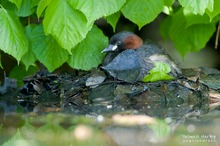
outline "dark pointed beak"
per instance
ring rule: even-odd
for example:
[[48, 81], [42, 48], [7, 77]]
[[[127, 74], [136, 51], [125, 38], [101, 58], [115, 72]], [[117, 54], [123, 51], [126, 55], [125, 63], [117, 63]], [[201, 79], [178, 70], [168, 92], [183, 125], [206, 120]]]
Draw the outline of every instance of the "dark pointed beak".
[[113, 51], [118, 48], [117, 47], [116, 45], [109, 44], [104, 50], [103, 49], [101, 53], [103, 53]]

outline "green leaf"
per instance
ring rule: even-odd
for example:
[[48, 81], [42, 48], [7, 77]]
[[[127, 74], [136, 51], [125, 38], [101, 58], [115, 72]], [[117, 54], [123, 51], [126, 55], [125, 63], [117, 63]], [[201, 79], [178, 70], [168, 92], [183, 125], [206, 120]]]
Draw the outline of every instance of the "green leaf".
[[176, 48], [183, 58], [187, 52], [197, 51], [203, 48], [206, 44], [210, 38], [213, 34], [215, 30], [215, 23], [203, 24], [198, 24], [192, 25], [188, 27], [187, 26], [186, 18], [185, 17], [181, 8], [177, 13], [173, 15], [172, 20], [168, 25], [171, 27], [167, 29], [169, 30], [169, 36], [173, 42]]
[[190, 11], [194, 14], [198, 14], [202, 15], [204, 14], [206, 9], [210, 10], [211, 11], [213, 10], [214, 0], [179, 0], [179, 3], [186, 9]]
[[85, 17], [82, 13], [77, 10], [75, 10], [65, 1], [67, 0], [53, 0], [49, 5], [46, 10], [45, 15], [43, 22], [45, 34], [47, 35], [51, 34], [57, 41], [60, 45], [62, 47], [68, 51], [70, 53], [71, 53], [71, 49], [75, 46], [85, 38], [88, 32], [92, 27], [92, 24], [88, 26], [86, 25], [87, 21]]
[[14, 3], [12, 3], [7, 0], [2, 0], [2, 3], [3, 7], [13, 12], [18, 16], [21, 17], [25, 17], [30, 15], [34, 13], [36, 9], [33, 4], [33, 2], [36, 3], [34, 0], [22, 0], [22, 2], [19, 9], [17, 7]]
[[121, 14], [119, 13], [121, 12], [116, 12], [118, 13], [115, 13], [111, 15], [106, 17], [107, 22], [113, 27], [114, 33], [115, 31], [116, 25], [119, 19]]
[[41, 0], [31, 0], [31, 8], [33, 8], [37, 6], [38, 6], [38, 5], [40, 1]]
[[209, 16], [207, 14], [201, 15], [196, 14], [198, 15], [196, 15], [189, 11], [185, 9], [184, 8], [183, 14], [184, 12], [184, 16], [186, 20], [186, 27], [188, 27], [195, 24], [209, 24], [210, 22]]
[[25, 17], [26, 17], [34, 13], [36, 9], [37, 8], [33, 8], [32, 5], [32, 1], [30, 0], [23, 0], [20, 8], [17, 12], [15, 12], [18, 16]]
[[89, 24], [93, 23], [94, 21], [104, 16], [108, 16], [119, 11], [124, 4], [125, 4], [126, 0], [89, 0], [91, 1], [85, 0], [67, 0], [73, 8], [75, 8], [83, 12], [87, 19]]
[[173, 13], [173, 9], [172, 6], [175, 0], [164, 0], [163, 13], [168, 14], [166, 15], [171, 15]]
[[32, 32], [31, 39], [32, 48], [38, 60], [46, 66], [50, 72], [51, 72], [63, 64], [68, 58], [68, 52], [59, 45], [53, 37], [49, 36], [45, 36], [42, 25], [38, 25]]
[[145, 76], [142, 80], [144, 82], [150, 82], [148, 81], [152, 82], [164, 80], [169, 80], [173, 79], [173, 77], [168, 75], [167, 73], [171, 72], [171, 69], [169, 65], [165, 63], [160, 62], [156, 62], [155, 65], [155, 67], [154, 68], [150, 70], [150, 74]]
[[210, 21], [215, 17], [220, 14], [220, 0], [214, 0], [214, 6], [213, 11], [207, 9], [206, 11], [206, 15], [207, 13], [210, 18]]
[[28, 48], [28, 42], [23, 28], [19, 20], [14, 14], [2, 8], [0, 10], [0, 32], [1, 30], [0, 37], [0, 49], [7, 53], [11, 55], [18, 60], [18, 62], [20, 61], [23, 55], [27, 52]]
[[165, 6], [164, 5], [163, 12], [164, 13], [168, 15], [172, 15], [173, 13], [173, 8], [170, 6], [171, 7]]
[[160, 26], [160, 33], [163, 38], [163, 39], [167, 40], [169, 37], [169, 31], [172, 19], [172, 18], [173, 17], [169, 16], [165, 18], [162, 22]]
[[28, 52], [23, 56], [21, 60], [24, 64], [26, 68], [27, 71], [30, 65], [34, 65], [34, 64], [37, 59], [33, 51], [32, 52], [31, 37], [33, 29], [37, 26], [36, 24], [32, 24], [27, 26], [26, 25], [25, 32], [26, 30], [26, 34], [28, 41]]
[[37, 16], [39, 19], [42, 13], [51, 2], [53, 0], [41, 0], [38, 5], [37, 10]]
[[99, 30], [95, 25], [88, 34], [86, 38], [73, 49], [72, 52], [73, 55], [67, 61], [70, 66], [77, 69], [88, 70], [94, 67], [96, 67], [101, 63], [103, 58], [103, 54], [101, 52], [108, 44], [108, 38], [104, 36], [101, 30]]
[[23, 86], [24, 82], [23, 84], [23, 79], [27, 76], [29, 76], [33, 74], [38, 70], [40, 69], [36, 66], [32, 66], [27, 69], [25, 69], [25, 66], [21, 64], [19, 65], [14, 67], [10, 72], [9, 77], [12, 78], [17, 79], [17, 84], [19, 87]]
[[172, 6], [175, 0], [164, 0], [164, 5], [169, 7]]
[[163, 120], [158, 120], [154, 123], [149, 125], [149, 129], [150, 127], [154, 132], [155, 137], [159, 139], [168, 137], [170, 135], [171, 129], [169, 125]]
[[18, 9], [14, 3], [12, 3], [8, 0], [1, 0], [1, 4], [3, 7], [4, 8], [12, 12], [16, 13], [18, 10]]
[[145, 25], [153, 21], [163, 9], [163, 1], [159, 0], [127, 0], [126, 4], [125, 4], [121, 10], [123, 14], [126, 18], [130, 20], [139, 26], [139, 29]]
[[19, 145], [19, 140], [24, 140], [24, 138], [21, 134], [19, 130], [17, 130], [16, 134], [10, 139], [1, 146], [14, 146]]
[[20, 9], [22, 2], [22, 0], [8, 0], [11, 2], [15, 4], [18, 9]]

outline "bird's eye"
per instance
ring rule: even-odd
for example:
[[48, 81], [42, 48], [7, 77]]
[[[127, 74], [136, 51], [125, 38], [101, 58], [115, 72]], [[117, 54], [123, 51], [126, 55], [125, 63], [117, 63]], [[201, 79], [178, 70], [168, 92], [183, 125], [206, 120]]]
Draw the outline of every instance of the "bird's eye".
[[118, 41], [116, 43], [117, 46], [121, 45], [121, 43], [122, 42]]

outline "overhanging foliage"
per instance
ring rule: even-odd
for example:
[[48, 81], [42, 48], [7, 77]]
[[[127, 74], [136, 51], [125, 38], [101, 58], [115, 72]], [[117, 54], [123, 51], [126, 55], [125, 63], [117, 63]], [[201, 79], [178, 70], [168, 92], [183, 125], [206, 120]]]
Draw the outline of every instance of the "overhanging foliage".
[[[220, 0], [202, 0], [198, 1], [180, 0], [176, 1], [172, 0], [98, 0], [40, 0], [0, 0], [0, 49], [6, 53], [11, 55], [19, 62], [21, 61], [27, 69], [38, 60], [46, 66], [50, 72], [54, 70], [66, 62], [72, 67], [77, 69], [88, 70], [98, 66], [101, 63], [103, 56], [100, 51], [107, 45], [108, 41], [99, 28], [95, 26], [94, 22], [103, 17], [111, 24], [114, 30], [121, 14], [134, 23], [138, 25], [139, 29], [151, 22], [161, 13], [166, 12], [167, 16], [161, 26], [161, 33], [164, 38], [172, 40], [179, 53], [183, 56], [188, 52], [193, 51], [198, 51], [204, 47], [216, 29], [216, 24], [220, 19]], [[29, 21], [27, 25], [19, 21], [36, 13], [40, 21], [34, 24]]]

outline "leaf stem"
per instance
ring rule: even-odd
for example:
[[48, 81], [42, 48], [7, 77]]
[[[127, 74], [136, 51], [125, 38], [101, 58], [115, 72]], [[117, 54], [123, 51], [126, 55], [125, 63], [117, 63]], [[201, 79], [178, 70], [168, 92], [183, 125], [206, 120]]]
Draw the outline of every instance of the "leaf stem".
[[215, 40], [215, 49], [219, 48], [218, 47], [219, 34], [220, 30], [220, 23], [219, 21], [218, 26]]
[[30, 25], [30, 16], [28, 16], [28, 25]]

